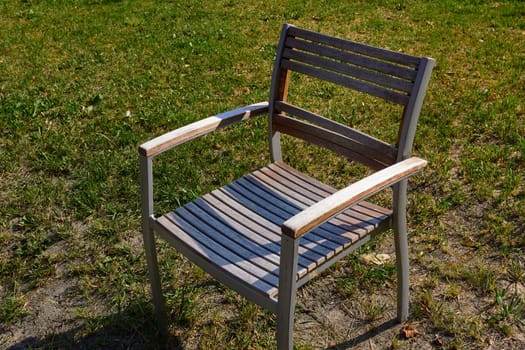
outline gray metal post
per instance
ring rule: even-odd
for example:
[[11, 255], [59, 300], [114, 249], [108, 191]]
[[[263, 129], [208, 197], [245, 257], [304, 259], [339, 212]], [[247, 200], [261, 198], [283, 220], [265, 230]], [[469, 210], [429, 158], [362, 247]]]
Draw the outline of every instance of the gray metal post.
[[298, 252], [299, 238], [295, 239], [283, 234], [281, 242], [281, 258], [279, 278], [278, 311], [277, 309], [277, 348], [280, 350], [289, 350], [293, 349], [293, 337], [294, 315], [296, 299], [296, 281]]
[[397, 307], [398, 321], [403, 322], [407, 320], [409, 312], [409, 266], [408, 249], [407, 226], [406, 214], [407, 192], [407, 182], [406, 178], [394, 186], [393, 211], [393, 219], [396, 259], [397, 271]]
[[141, 219], [145, 253], [147, 261], [149, 278], [153, 300], [155, 308], [155, 312], [160, 332], [163, 338], [167, 338], [167, 327], [164, 300], [162, 293], [155, 242], [155, 238], [150, 219], [154, 212], [153, 205], [153, 183], [152, 158], [141, 155], [139, 155], [141, 182], [141, 198], [142, 214]]

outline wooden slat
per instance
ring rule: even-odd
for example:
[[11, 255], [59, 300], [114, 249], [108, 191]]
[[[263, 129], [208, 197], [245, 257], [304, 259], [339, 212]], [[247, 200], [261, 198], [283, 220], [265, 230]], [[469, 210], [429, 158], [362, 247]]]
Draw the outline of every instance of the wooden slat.
[[[251, 216], [257, 220], [266, 230], [259, 230], [259, 233], [272, 240], [276, 237], [278, 238], [274, 241], [280, 245], [280, 226], [271, 221], [263, 215], [264, 211], [262, 213], [258, 211], [256, 207], [248, 207], [238, 201], [235, 197], [230, 195], [229, 193], [222, 190], [217, 190], [212, 192], [213, 195], [234, 209], [246, 216]], [[301, 245], [299, 251], [302, 257], [315, 264], [316, 266], [324, 262], [326, 259], [323, 255], [308, 249]], [[311, 263], [306, 262], [306, 265], [310, 268]]]
[[[346, 245], [350, 244], [350, 241], [346, 238], [342, 238], [336, 234], [342, 234], [345, 232], [337, 227], [332, 227], [329, 225], [325, 225], [305, 235], [305, 239], [316, 243], [338, 252]], [[261, 172], [256, 172], [251, 175], [246, 177], [244, 184], [240, 183], [246, 190], [254, 192], [258, 195], [267, 196], [272, 199], [273, 197], [277, 202], [279, 197], [274, 190], [270, 191], [265, 190], [265, 187], [259, 180], [262, 175]], [[288, 217], [306, 208], [308, 206], [294, 198], [289, 197], [288, 199], [295, 205], [287, 205]], [[278, 206], [285, 210], [287, 209], [280, 205]]]
[[313, 205], [297, 215], [286, 221], [283, 225], [283, 233], [295, 238], [300, 236], [346, 208], [395, 183], [416, 173], [425, 167], [427, 162], [419, 158], [412, 157], [375, 173], [341, 190]]
[[307, 123], [282, 115], [278, 115], [273, 118], [274, 129], [276, 130], [318, 145], [329, 149], [351, 160], [357, 161], [374, 169], [381, 169], [389, 165], [390, 161], [382, 161], [378, 159], [370, 158], [365, 152], [364, 146], [350, 139], [344, 137], [339, 134], [323, 129], [319, 128]]
[[[252, 212], [251, 218], [243, 215], [239, 210], [235, 210], [231, 202], [227, 201], [223, 202], [211, 194], [202, 197], [202, 200], [214, 210], [221, 219], [236, 228], [241, 227], [239, 231], [255, 244], [260, 245], [271, 253], [265, 257], [275, 263], [279, 264], [280, 248], [280, 235], [274, 232], [269, 232], [267, 228], [260, 224], [258, 220], [254, 220], [255, 217]], [[304, 254], [304, 247], [303, 252], [299, 257], [298, 262], [298, 276], [299, 278], [309, 272], [314, 270], [317, 265], [314, 261], [307, 258]]]
[[185, 206], [191, 213], [211, 226], [225, 237], [225, 240], [230, 240], [235, 242], [241, 247], [234, 250], [241, 254], [242, 252], [244, 257], [273, 275], [278, 276], [279, 255], [275, 254], [264, 245], [254, 241], [251, 239], [254, 235], [250, 228], [232, 220], [225, 220], [225, 216], [220, 212], [216, 210], [203, 199], [197, 199], [197, 200]]
[[[274, 224], [280, 227], [285, 220], [289, 215], [282, 211], [276, 206], [272, 206], [270, 202], [266, 201], [262, 198], [248, 195], [238, 189], [234, 188], [233, 183], [222, 188], [221, 191], [228, 194], [233, 197], [243, 205], [252, 211], [262, 216]], [[322, 264], [327, 258], [333, 255], [333, 250], [327, 248], [321, 245], [315, 243], [306, 239], [300, 241], [301, 246], [302, 246], [310, 252], [317, 254], [316, 264]], [[312, 253], [310, 256], [314, 256]]]
[[[351, 225], [345, 229], [359, 237], [377, 228], [377, 225], [389, 218], [392, 212], [367, 202], [362, 202], [332, 219], [327, 223], [333, 223], [339, 227], [342, 225]], [[291, 182], [298, 183], [312, 178], [304, 176], [294, 176], [289, 171], [285, 170], [286, 164], [280, 162], [273, 164], [261, 171], [271, 171], [275, 173], [273, 178], [283, 183], [285, 187], [293, 188], [287, 184]], [[307, 194], [311, 200], [311, 204], [315, 203], [323, 199], [336, 192], [334, 188], [323, 193], [321, 189], [315, 191], [315, 187], [310, 187], [311, 191], [307, 192]]]
[[[319, 200], [337, 191], [303, 174], [279, 161], [244, 177], [178, 209], [157, 220], [165, 229], [173, 234], [199, 257], [193, 260], [202, 262], [209, 267], [214, 264], [220, 269], [234, 276], [238, 282], [234, 282], [214, 270], [217, 276], [229, 282], [233, 287], [245, 285], [270, 298], [275, 298], [278, 293], [278, 282], [280, 258], [280, 232], [282, 224], [287, 220]], [[365, 234], [378, 226], [370, 223], [374, 216], [380, 221], [387, 216], [366, 207], [360, 215], [367, 224], [363, 224], [355, 218], [355, 212], [351, 210], [345, 212], [304, 235], [300, 239], [297, 280], [306, 281], [312, 273], [348, 248], [362, 240]]]
[[251, 287], [255, 290], [271, 298], [277, 295], [278, 290], [277, 288], [250, 274], [236, 265], [231, 264], [228, 260], [224, 259], [219, 253], [198, 241], [193, 237], [194, 231], [192, 227], [183, 222], [174, 222], [169, 219], [169, 214], [157, 219], [157, 223], [163, 226], [169, 232], [176, 236], [178, 241], [184, 244], [198, 254], [200, 258], [208, 264], [216, 266], [238, 279], [239, 283], [243, 283]]
[[175, 224], [185, 225], [186, 229], [190, 231], [193, 238], [199, 242], [199, 244], [204, 245], [218, 254], [231, 265], [235, 265], [257, 278], [274, 287], [278, 287], [278, 277], [262, 268], [259, 265], [262, 259], [256, 255], [246, 250], [234, 240], [228, 239], [225, 235], [225, 231], [217, 229], [209, 224], [204, 218], [194, 214], [186, 206], [177, 209], [176, 211], [168, 214], [168, 218]]
[[[292, 180], [292, 178], [298, 179], [300, 181], [304, 181], [321, 190], [322, 191], [321, 197], [326, 197], [338, 191], [332, 187], [325, 184], [311, 177], [307, 176], [283, 162], [279, 161], [271, 164], [268, 168], [275, 169], [282, 169], [294, 177], [285, 176], [288, 180]], [[365, 207], [384, 216], [388, 216], [392, 215], [392, 210], [379, 206], [367, 201], [363, 201], [353, 208]]]
[[268, 102], [262, 102], [243, 107], [206, 118], [161, 135], [143, 144], [139, 148], [139, 153], [144, 156], [153, 157], [171, 148], [200, 136], [204, 135], [222, 127], [266, 113], [268, 109]]
[[[389, 216], [370, 212], [366, 215], [362, 214], [355, 210], [356, 207], [346, 211], [333, 218], [329, 221], [320, 226], [328, 228], [327, 224], [337, 228], [337, 233], [344, 237], [349, 239], [353, 242], [374, 230], [378, 229], [381, 224], [389, 219]], [[315, 203], [326, 197], [318, 197], [311, 203]], [[369, 215], [371, 214], [377, 214], [375, 215]]]
[[317, 125], [326, 129], [337, 133], [357, 143], [362, 153], [365, 152], [369, 158], [375, 158], [380, 160], [386, 164], [390, 165], [394, 163], [397, 156], [397, 148], [385, 142], [340, 123], [282, 101], [276, 101], [275, 103], [276, 109], [295, 116]]
[[289, 37], [286, 42], [288, 48], [304, 51], [317, 55], [339, 60], [350, 64], [365, 68], [370, 71], [376, 71], [388, 76], [392, 76], [412, 82], [416, 79], [417, 73], [416, 69], [389, 62], [381, 59], [377, 59], [354, 52], [346, 51], [310, 42]]
[[407, 95], [369, 83], [344, 76], [308, 65], [284, 59], [281, 62], [282, 67], [305, 74], [340, 85], [378, 97], [402, 105], [406, 106], [408, 102], [409, 98]]
[[[309, 189], [307, 188], [296, 186], [290, 182], [286, 183], [280, 182], [274, 177], [275, 173], [270, 171], [268, 168], [264, 168], [259, 171], [247, 176], [246, 179], [256, 185], [257, 184], [264, 183], [272, 188], [272, 192], [277, 193], [277, 195], [285, 195], [302, 210], [308, 207], [324, 197], [318, 197], [314, 199], [317, 196], [309, 194]], [[338, 244], [348, 244], [348, 239], [342, 239], [336, 236], [347, 232], [331, 222], [319, 227], [319, 230], [314, 230], [312, 233], [334, 241]], [[291, 211], [290, 214], [295, 215]]]
[[[253, 204], [257, 205], [259, 211], [263, 210], [271, 214], [270, 220], [273, 220], [281, 226], [283, 222], [293, 214], [287, 212], [283, 209], [281, 204], [286, 202], [275, 197], [270, 197], [266, 195], [261, 195], [254, 192], [246, 191], [246, 188], [239, 187], [238, 181], [237, 181], [227, 186], [228, 189], [240, 194]], [[301, 244], [308, 248], [321, 254], [327, 258], [330, 258], [337, 253], [340, 246], [334, 244], [324, 239], [318, 231], [322, 230], [318, 228], [305, 237]], [[243, 201], [243, 205], [248, 202]], [[297, 214], [301, 210], [296, 210]]]
[[398, 90], [407, 93], [411, 91], [413, 87], [413, 83], [393, 76], [373, 71], [344, 63], [331, 59], [327, 59], [322, 56], [313, 55], [300, 51], [289, 49], [285, 49], [282, 57], [292, 60], [301, 62], [323, 69], [343, 74], [343, 75], [352, 77], [391, 89]]
[[288, 36], [299, 37], [312, 41], [336, 47], [340, 49], [357, 52], [361, 54], [402, 64], [413, 67], [417, 67], [420, 62], [420, 57], [417, 57], [390, 50], [379, 48], [345, 39], [342, 39], [315, 32], [302, 29], [295, 27], [290, 27], [288, 30]]

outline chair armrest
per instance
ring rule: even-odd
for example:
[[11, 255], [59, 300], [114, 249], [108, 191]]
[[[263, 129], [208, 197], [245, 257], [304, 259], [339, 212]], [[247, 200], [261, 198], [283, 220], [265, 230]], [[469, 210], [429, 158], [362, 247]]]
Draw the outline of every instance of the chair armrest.
[[363, 200], [384, 189], [415, 174], [421, 170], [426, 166], [427, 161], [416, 157], [412, 157], [376, 172], [338, 191], [318, 202], [298, 213], [283, 223], [282, 228], [282, 233], [293, 238], [297, 238], [328, 220], [332, 217]]
[[142, 156], [149, 157], [153, 157], [180, 144], [211, 132], [222, 127], [266, 113], [268, 110], [268, 102], [259, 102], [261, 103], [252, 104], [200, 120], [169, 132], [144, 143], [139, 148], [139, 152]]

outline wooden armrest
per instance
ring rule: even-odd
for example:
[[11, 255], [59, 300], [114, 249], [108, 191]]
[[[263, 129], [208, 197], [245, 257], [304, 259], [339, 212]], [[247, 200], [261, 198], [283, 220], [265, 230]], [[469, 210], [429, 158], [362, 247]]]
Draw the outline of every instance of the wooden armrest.
[[222, 127], [268, 112], [268, 102], [259, 102], [261, 103], [252, 104], [200, 120], [169, 132], [144, 143], [139, 148], [139, 153], [144, 156], [149, 157], [153, 157], [171, 148], [200, 136], [204, 135]]
[[282, 228], [282, 233], [293, 238], [297, 238], [318, 226], [337, 214], [380, 191], [406, 178], [415, 174], [421, 170], [426, 166], [427, 161], [416, 157], [412, 157], [376, 172], [357, 182], [345, 188], [340, 190], [307, 208], [292, 217], [283, 223]]

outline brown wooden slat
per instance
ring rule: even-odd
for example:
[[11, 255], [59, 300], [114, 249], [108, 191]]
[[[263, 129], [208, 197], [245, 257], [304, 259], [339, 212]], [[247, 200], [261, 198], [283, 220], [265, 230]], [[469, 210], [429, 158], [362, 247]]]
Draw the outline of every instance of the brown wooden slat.
[[[231, 264], [235, 265], [252, 275], [275, 287], [278, 287], [278, 277], [262, 268], [259, 265], [261, 258], [254, 254], [247, 251], [234, 240], [230, 239], [226, 236], [224, 231], [219, 230], [211, 225], [203, 218], [194, 214], [189, 208], [191, 205], [179, 208], [174, 212], [168, 214], [169, 219], [175, 223], [185, 222], [193, 228], [192, 237], [208, 247], [214, 250]], [[254, 263], [253, 259], [259, 263]]]
[[[370, 232], [378, 227], [379, 224], [388, 219], [388, 216], [382, 215], [381, 216], [375, 215], [363, 215], [359, 210], [355, 210], [356, 205], [354, 207], [341, 213], [324, 224], [323, 227], [327, 225], [332, 225], [338, 229], [340, 233], [343, 231], [342, 236], [354, 241]], [[326, 197], [327, 196], [321, 196], [310, 192], [311, 204], [313, 204]], [[288, 177], [284, 182], [287, 188]], [[269, 167], [264, 170], [274, 169]]]
[[382, 86], [389, 89], [393, 89], [408, 93], [412, 91], [413, 83], [393, 76], [376, 72], [330, 59], [310, 54], [300, 51], [289, 49], [285, 49], [283, 53], [283, 57], [292, 60], [297, 61], [323, 69], [335, 72], [374, 84]]
[[386, 164], [390, 165], [395, 162], [397, 155], [397, 148], [387, 143], [347, 126], [306, 110], [283, 101], [276, 101], [275, 104], [276, 109], [295, 116], [322, 127], [328, 130], [339, 134], [349, 139], [354, 143], [356, 143], [361, 153], [366, 152], [367, 157], [370, 158], [377, 159]]
[[[284, 221], [318, 200], [337, 191], [301, 173], [279, 161], [204, 196], [165, 216], [169, 223], [161, 220], [168, 229], [204, 259], [215, 262], [221, 268], [231, 272], [243, 283], [254, 286], [261, 292], [274, 298], [277, 294], [280, 254], [280, 227]], [[297, 278], [301, 279], [321, 265], [358, 240], [364, 234], [355, 216], [361, 216], [365, 221], [383, 214], [373, 208], [364, 207], [359, 209], [360, 213], [350, 210], [339, 215], [304, 235], [300, 242]], [[368, 231], [375, 226], [366, 224]]]
[[[280, 227], [285, 220], [285, 218], [290, 216], [275, 207], [266, 208], [261, 205], [263, 203], [270, 206], [271, 203], [259, 197], [249, 196], [233, 187], [234, 183], [222, 188], [222, 191], [232, 196], [250, 210], [264, 217], [276, 225]], [[317, 264], [320, 264], [333, 255], [333, 250], [324, 247], [303, 237], [302, 236], [300, 243], [304, 248], [317, 254], [319, 259], [316, 259]], [[277, 214], [273, 212], [277, 210]]]
[[[327, 247], [327, 248], [334, 249], [336, 253], [344, 247], [350, 244], [350, 241], [346, 238], [342, 238], [337, 235], [337, 233], [341, 234], [345, 232], [337, 227], [332, 227], [329, 225], [324, 225], [310, 233], [304, 238]], [[260, 176], [262, 176], [261, 172], [259, 171], [245, 177], [247, 184], [243, 185], [246, 188], [256, 193], [260, 193], [265, 190], [265, 185], [261, 186], [262, 182], [258, 181]], [[296, 206], [289, 205], [288, 208], [292, 208], [288, 212], [290, 217], [294, 215], [306, 207], [306, 205], [294, 198], [295, 199], [289, 198]], [[276, 197], [277, 200], [278, 195]]]
[[[249, 208], [239, 202], [227, 192], [221, 190], [217, 190], [212, 192], [215, 197], [219, 198], [230, 206], [244, 215], [255, 217], [261, 225], [268, 229], [259, 231], [260, 233], [273, 240], [273, 236], [278, 237], [276, 241], [280, 246], [280, 226], [271, 221], [267, 217], [262, 216], [260, 212], [256, 211], [257, 208]], [[301, 245], [300, 244], [299, 249], [300, 256], [316, 264], [316, 266], [324, 262], [326, 259], [323, 255], [308, 249]]]
[[182, 242], [210, 263], [213, 263], [237, 278], [242, 283], [244, 283], [254, 288], [266, 296], [271, 298], [276, 296], [278, 292], [277, 288], [250, 274], [236, 265], [231, 264], [228, 260], [225, 259], [214, 250], [198, 241], [193, 237], [194, 231], [191, 226], [188, 225], [184, 222], [175, 222], [169, 218], [170, 214], [157, 218], [157, 222], [174, 235]]
[[[313, 204], [320, 199], [324, 198], [317, 195], [312, 195], [309, 188], [303, 187], [288, 181], [281, 181], [276, 177], [277, 173], [273, 172], [267, 167], [260, 170], [246, 177], [248, 181], [261, 181], [270, 186], [281, 195], [286, 194], [294, 204], [295, 202], [300, 208], [304, 209]], [[347, 238], [341, 238], [337, 235], [345, 234], [346, 230], [343, 230], [335, 224], [330, 222], [320, 226], [322, 230], [316, 231], [314, 233], [326, 238], [332, 240], [338, 244], [346, 245], [349, 243]], [[290, 212], [291, 216], [297, 213]]]
[[370, 70], [374, 70], [383, 74], [392, 76], [412, 82], [416, 79], [418, 70], [380, 59], [377, 59], [354, 52], [344, 51], [330, 47], [289, 37], [286, 42], [289, 49], [295, 49], [338, 60]]
[[[380, 207], [374, 206], [366, 202], [361, 202], [361, 203], [345, 211], [329, 221], [337, 225], [350, 225], [352, 228], [352, 233], [361, 236], [369, 232], [377, 227], [377, 223], [388, 219], [391, 212], [385, 209], [381, 211], [375, 209]], [[281, 176], [285, 183], [288, 182], [293, 182], [297, 183], [302, 181], [315, 180], [305, 176], [296, 176], [285, 168], [294, 169], [287, 166], [285, 163], [280, 162], [271, 165], [264, 169], [276, 172], [276, 176]], [[330, 189], [323, 193], [321, 189], [308, 192], [312, 200], [312, 204], [322, 199], [335, 192], [335, 190], [326, 186]], [[363, 212], [368, 213], [367, 215], [362, 215]], [[302, 174], [296, 171], [297, 174], [302, 175]], [[372, 209], [367, 209], [369, 205]]]
[[415, 157], [411, 157], [363, 178], [356, 182], [338, 191], [332, 195], [320, 201], [309, 207], [300, 213], [287, 220], [283, 225], [282, 232], [290, 237], [295, 238], [299, 237], [333, 217], [373, 195], [378, 192], [387, 188], [421, 171], [428, 164], [425, 160]]
[[293, 118], [288, 117], [284, 115], [274, 115], [272, 122], [275, 130], [279, 131], [329, 149], [351, 160], [357, 161], [372, 168], [378, 170], [384, 168], [390, 164], [378, 159], [371, 158], [367, 155], [362, 153], [364, 148], [362, 145], [341, 135], [334, 132], [316, 127], [312, 125]]
[[281, 62], [282, 67], [287, 69], [305, 74], [340, 85], [378, 97], [405, 106], [408, 104], [409, 98], [407, 95], [397, 92], [362, 81], [344, 76], [321, 69], [297, 62], [284, 59]]
[[[288, 218], [301, 211], [296, 209], [294, 213], [289, 213], [282, 209], [281, 203], [287, 203], [277, 197], [269, 197], [268, 194], [260, 195], [254, 192], [249, 192], [246, 187], [240, 187], [239, 181], [237, 181], [227, 186], [228, 188], [232, 189], [238, 193], [242, 193], [246, 198], [260, 206], [258, 210], [262, 210], [262, 208], [273, 215], [278, 217], [278, 220], [283, 222]], [[305, 239], [301, 243], [307, 247], [329, 258], [338, 253], [341, 247], [322, 238], [319, 228], [314, 230], [310, 235], [303, 237]]]
[[[237, 227], [237, 223], [246, 228], [242, 232], [248, 239], [270, 251], [272, 255], [266, 255], [267, 258], [276, 263], [280, 263], [280, 235], [274, 233], [270, 233], [267, 228], [266, 228], [258, 222], [253, 220], [254, 216], [252, 212], [251, 219], [245, 216], [240, 212], [232, 207], [230, 203], [222, 202], [214, 196], [209, 194], [202, 197], [205, 202], [218, 213], [225, 222], [230, 222], [230, 218], [234, 223], [230, 225]], [[306, 273], [314, 270], [317, 264], [313, 261], [300, 254], [298, 258], [298, 272], [299, 278], [306, 274]], [[271, 239], [267, 237], [271, 235]]]
[[[243, 256], [257, 265], [278, 277], [277, 271], [280, 262], [278, 254], [274, 254], [270, 250], [266, 249], [265, 245], [252, 241], [249, 237], [253, 237], [253, 232], [247, 227], [233, 220], [229, 220], [220, 212], [215, 209], [202, 199], [197, 200], [185, 206], [190, 212], [224, 235], [226, 240], [230, 240], [236, 242], [242, 249], [236, 250], [239, 254], [243, 253]], [[257, 256], [257, 261], [253, 260], [250, 256]]]
[[416, 68], [419, 64], [421, 59], [417, 57], [390, 50], [379, 48], [356, 42], [346, 39], [342, 39], [294, 27], [288, 28], [288, 36], [299, 37], [312, 41], [330, 45], [345, 50], [357, 52], [361, 54], [377, 58], [411, 66]]
[[[334, 193], [337, 190], [311, 177], [307, 176], [294, 168], [285, 163], [281, 161], [277, 161], [277, 162], [270, 164], [268, 168], [273, 169], [281, 169], [294, 176], [292, 177], [300, 181], [304, 181], [319, 189], [324, 192], [321, 193], [319, 198], [324, 198], [324, 197]], [[367, 201], [362, 201], [357, 207], [364, 207], [386, 216], [392, 215], [392, 210], [379, 206]], [[284, 176], [290, 180], [293, 178], [289, 176]]]

